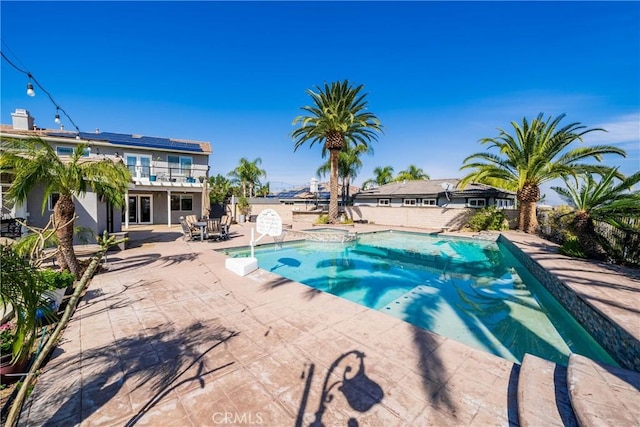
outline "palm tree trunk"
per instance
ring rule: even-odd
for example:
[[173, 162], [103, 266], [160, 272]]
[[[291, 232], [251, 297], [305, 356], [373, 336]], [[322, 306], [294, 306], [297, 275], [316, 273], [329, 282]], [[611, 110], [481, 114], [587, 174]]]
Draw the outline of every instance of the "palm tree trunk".
[[346, 189], [345, 193], [346, 195], [345, 200], [343, 204], [346, 206], [349, 204], [350, 198], [350, 175], [347, 175], [345, 178], [345, 183]]
[[540, 196], [540, 190], [537, 185], [525, 184], [522, 189], [518, 190], [517, 194], [517, 198], [520, 203], [519, 230], [531, 234], [535, 234], [538, 230], [537, 211], [536, 206]]
[[330, 149], [330, 192], [329, 215], [329, 222], [333, 224], [337, 223], [338, 213], [338, 165], [340, 149]]
[[59, 247], [62, 260], [61, 267], [65, 267], [77, 278], [80, 272], [80, 265], [74, 251], [73, 244], [73, 235], [74, 223], [73, 219], [75, 214], [75, 206], [70, 195], [61, 194], [54, 207], [54, 217], [57, 228], [56, 233], [58, 240]]

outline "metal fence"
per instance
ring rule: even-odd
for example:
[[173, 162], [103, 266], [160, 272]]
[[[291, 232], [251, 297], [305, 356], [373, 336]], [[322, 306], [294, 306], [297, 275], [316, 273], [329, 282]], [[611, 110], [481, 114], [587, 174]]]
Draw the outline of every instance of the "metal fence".
[[624, 218], [619, 220], [633, 230], [621, 230], [603, 222], [595, 222], [596, 232], [609, 243], [610, 248], [613, 253], [608, 254], [613, 258], [622, 261], [626, 264], [640, 266], [640, 218]]

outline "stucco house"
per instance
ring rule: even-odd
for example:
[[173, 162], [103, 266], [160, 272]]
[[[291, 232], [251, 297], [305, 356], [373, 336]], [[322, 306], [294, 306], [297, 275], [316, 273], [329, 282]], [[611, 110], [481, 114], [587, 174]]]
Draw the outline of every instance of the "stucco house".
[[[85, 155], [89, 158], [104, 159], [123, 162], [129, 167], [132, 177], [125, 199], [126, 203], [124, 209], [117, 208], [100, 199], [97, 194], [90, 191], [83, 197], [76, 199], [77, 225], [89, 228], [96, 234], [101, 234], [105, 229], [109, 232], [119, 232], [134, 224], [165, 224], [169, 226], [179, 223], [179, 217], [192, 214], [199, 216], [209, 208], [206, 185], [209, 169], [209, 157], [212, 152], [210, 143], [178, 139], [106, 132], [70, 132], [63, 129], [42, 129], [34, 127], [34, 120], [25, 109], [17, 109], [12, 115], [12, 125], [0, 125], [0, 139], [37, 137], [54, 147], [59, 156], [69, 155], [78, 143], [88, 144]], [[29, 195], [25, 204], [19, 206], [9, 205], [3, 196], [14, 178], [9, 174], [2, 174], [0, 181], [0, 210], [3, 218], [14, 217], [26, 218], [31, 225], [42, 228], [49, 219], [55, 203], [55, 195], [50, 196], [42, 213], [43, 191], [37, 188]]]
[[432, 179], [430, 180], [422, 180], [395, 182], [359, 192], [354, 197], [354, 206], [405, 207], [435, 207], [458, 208], [478, 208], [493, 206], [504, 209], [515, 209], [516, 193], [483, 184], [471, 183], [463, 189], [457, 189], [460, 179]]

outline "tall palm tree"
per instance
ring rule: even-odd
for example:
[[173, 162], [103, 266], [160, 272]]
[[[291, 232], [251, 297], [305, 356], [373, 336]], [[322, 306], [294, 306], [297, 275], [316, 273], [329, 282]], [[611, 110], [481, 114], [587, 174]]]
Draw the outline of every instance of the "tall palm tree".
[[[356, 178], [363, 164], [360, 156], [365, 153], [370, 154], [373, 152], [373, 148], [363, 145], [359, 145], [352, 147], [345, 145], [345, 148], [339, 153], [338, 168], [338, 176], [341, 183], [342, 191], [341, 193], [343, 205], [346, 205], [350, 197], [350, 190], [351, 180]], [[330, 160], [327, 160], [324, 164], [319, 167], [316, 174], [320, 177], [324, 176], [330, 172], [331, 168]], [[323, 149], [323, 157], [326, 157], [327, 150]]]
[[257, 158], [251, 161], [244, 157], [239, 160], [239, 165], [232, 171], [228, 175], [232, 183], [241, 185], [242, 191], [242, 195], [245, 197], [250, 197], [255, 196], [254, 190], [259, 184], [261, 177], [266, 177], [266, 171], [260, 168], [259, 166], [262, 162], [261, 158]]
[[582, 177], [582, 182], [579, 187], [576, 180], [563, 179], [567, 187], [552, 187], [561, 197], [576, 209], [573, 221], [573, 227], [581, 243], [588, 254], [595, 255], [601, 252], [599, 245], [609, 252], [607, 239], [600, 235], [595, 225], [596, 222], [604, 222], [618, 229], [629, 231], [624, 219], [640, 217], [640, 191], [633, 191], [633, 186], [640, 182], [640, 171], [618, 180], [617, 168], [613, 168], [597, 182], [590, 174]]
[[482, 138], [480, 142], [498, 150], [498, 154], [483, 152], [470, 155], [465, 160], [461, 169], [473, 169], [459, 183], [461, 188], [472, 182], [480, 182], [486, 178], [493, 178], [517, 184], [517, 199], [520, 204], [519, 230], [534, 234], [538, 228], [536, 213], [536, 204], [540, 197], [540, 184], [564, 176], [576, 176], [582, 173], [604, 174], [608, 171], [608, 167], [580, 162], [590, 158], [601, 162], [603, 154], [617, 154], [625, 156], [624, 150], [612, 146], [602, 145], [576, 148], [568, 150], [569, 146], [576, 141], [582, 141], [582, 137], [591, 132], [605, 130], [597, 128], [588, 129], [579, 123], [572, 123], [559, 129], [559, 122], [566, 116], [563, 114], [554, 119], [550, 117], [545, 121], [541, 112], [530, 124], [524, 117], [520, 126], [515, 122], [511, 122], [516, 137], [499, 128], [500, 134], [494, 138]]
[[420, 168], [412, 164], [410, 164], [407, 169], [399, 172], [395, 180], [398, 181], [405, 181], [405, 180], [409, 181], [416, 180], [429, 180], [431, 177]]
[[56, 234], [60, 251], [59, 262], [62, 269], [67, 269], [77, 277], [80, 272], [80, 266], [73, 247], [74, 220], [76, 210], [73, 198], [83, 196], [90, 189], [116, 207], [124, 207], [127, 188], [131, 178], [129, 170], [122, 162], [115, 163], [109, 159], [99, 160], [83, 157], [87, 144], [78, 144], [71, 156], [63, 158], [58, 156], [52, 146], [38, 138], [22, 139], [7, 139], [2, 141], [2, 150], [0, 154], [0, 170], [12, 172], [14, 178], [7, 193], [8, 199], [23, 203], [35, 186], [40, 184], [44, 185], [44, 195], [42, 203], [42, 212], [44, 212], [50, 195], [58, 192], [59, 197], [54, 206], [54, 220], [56, 228]]
[[366, 180], [363, 184], [363, 189], [367, 189], [374, 185], [379, 186], [384, 185], [393, 181], [393, 167], [387, 166], [381, 167], [379, 166], [373, 169], [374, 177], [375, 178]]
[[338, 186], [339, 154], [347, 144], [355, 146], [362, 145], [367, 146], [372, 141], [377, 140], [378, 132], [382, 132], [382, 126], [375, 114], [366, 111], [367, 107], [366, 94], [360, 94], [364, 85], [352, 86], [347, 79], [341, 82], [325, 83], [323, 87], [316, 87], [316, 91], [307, 90], [307, 94], [312, 98], [314, 105], [301, 107], [308, 115], [295, 117], [293, 125], [300, 123], [300, 127], [293, 131], [291, 135], [294, 141], [294, 151], [306, 143], [312, 146], [316, 143], [322, 143], [324, 148], [330, 152], [330, 188], [329, 221], [335, 223], [338, 217]]

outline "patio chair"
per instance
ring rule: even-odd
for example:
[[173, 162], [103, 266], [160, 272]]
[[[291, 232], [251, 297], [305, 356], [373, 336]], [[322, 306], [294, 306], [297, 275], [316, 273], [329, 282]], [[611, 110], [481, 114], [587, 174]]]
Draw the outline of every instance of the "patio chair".
[[231, 225], [232, 219], [229, 215], [225, 215], [221, 218], [220, 223], [220, 228], [223, 235], [223, 240], [228, 240], [229, 238], [229, 232]]
[[183, 233], [183, 239], [188, 241], [196, 239], [199, 239], [200, 235], [200, 230], [196, 227], [194, 227], [187, 222], [185, 218], [181, 216], [179, 219]]
[[208, 239], [215, 240], [223, 240], [223, 234], [220, 221], [213, 219], [208, 219], [207, 222], [207, 233]]
[[187, 215], [185, 218], [185, 219], [187, 223], [190, 227], [194, 227], [193, 224], [198, 221], [198, 218], [195, 216], [197, 215]]

